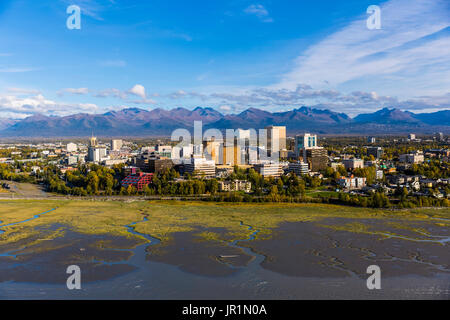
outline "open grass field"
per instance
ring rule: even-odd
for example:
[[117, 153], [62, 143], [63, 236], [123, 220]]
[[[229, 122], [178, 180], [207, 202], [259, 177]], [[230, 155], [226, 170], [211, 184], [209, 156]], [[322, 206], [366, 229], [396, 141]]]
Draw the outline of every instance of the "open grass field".
[[[127, 232], [126, 225], [142, 220], [146, 216], [148, 220], [135, 225], [136, 232], [150, 235], [163, 241], [169, 241], [175, 232], [191, 232], [200, 228], [199, 237], [208, 240], [230, 241], [247, 238], [252, 231], [247, 229], [248, 224], [259, 230], [258, 238], [263, 239], [271, 236], [272, 231], [284, 222], [303, 222], [320, 221], [327, 218], [346, 218], [355, 219], [352, 224], [336, 227], [354, 232], [386, 234], [386, 230], [367, 230], [362, 223], [358, 223], [359, 219], [369, 219], [382, 221], [387, 218], [397, 220], [396, 229], [400, 235], [404, 231], [415, 232], [418, 238], [422, 238], [427, 231], [418, 227], [412, 228], [408, 222], [415, 222], [414, 225], [420, 225], [421, 221], [439, 226], [450, 226], [450, 209], [440, 209], [383, 210], [318, 204], [235, 204], [221, 203], [161, 201], [155, 202], [144, 201], [124, 202], [116, 201], [32, 200], [15, 201], [3, 200], [0, 203], [0, 230], [4, 231], [0, 236], [0, 244], [10, 243], [27, 237], [51, 225], [64, 225], [79, 233], [86, 234], [108, 234], [116, 236], [140, 237]], [[52, 233], [55, 237], [61, 235], [56, 228]], [[34, 216], [46, 212], [35, 220]], [[324, 224], [331, 228], [336, 226]], [[218, 228], [222, 232], [214, 232]]]

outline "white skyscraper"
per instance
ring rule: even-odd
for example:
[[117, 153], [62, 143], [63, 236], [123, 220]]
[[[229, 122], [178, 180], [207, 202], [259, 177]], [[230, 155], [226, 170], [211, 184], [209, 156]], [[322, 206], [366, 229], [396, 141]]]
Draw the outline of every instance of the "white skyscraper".
[[66, 147], [67, 152], [76, 152], [78, 148], [77, 145], [78, 144], [72, 143], [68, 143]]
[[123, 141], [119, 139], [113, 139], [115, 140], [111, 140], [111, 150], [115, 151], [119, 151], [122, 147], [123, 143]]

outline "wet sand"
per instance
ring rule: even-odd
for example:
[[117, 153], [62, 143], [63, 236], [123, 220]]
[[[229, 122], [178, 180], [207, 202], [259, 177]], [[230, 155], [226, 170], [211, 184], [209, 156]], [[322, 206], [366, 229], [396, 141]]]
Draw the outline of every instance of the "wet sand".
[[133, 255], [132, 248], [138, 243], [134, 240], [107, 236], [90, 236], [70, 231], [66, 229], [63, 236], [52, 240], [45, 240], [45, 231], [41, 235], [4, 246], [0, 246], [2, 254], [0, 258], [0, 282], [12, 281], [17, 282], [25, 282], [58, 284], [65, 283], [68, 276], [65, 271], [69, 265], [78, 265], [83, 271], [83, 282], [89, 282], [107, 280], [135, 270], [138, 268], [125, 262]]
[[411, 241], [394, 238], [383, 239], [378, 235], [372, 235], [342, 231], [338, 231], [318, 226], [314, 223], [299, 223], [284, 223], [275, 233], [270, 241], [255, 241], [244, 244], [263, 254], [267, 257], [260, 266], [269, 270], [291, 276], [322, 277], [366, 277], [366, 268], [373, 264], [379, 265], [385, 277], [409, 275], [432, 276], [438, 273], [450, 274], [450, 244], [442, 244], [438, 242], [429, 242]]
[[[421, 221], [390, 218], [382, 219], [326, 218], [315, 221], [284, 222], [271, 229], [259, 229], [246, 222], [232, 221], [248, 230], [245, 238], [231, 237], [228, 229], [196, 226], [189, 231], [173, 232], [168, 240], [160, 241], [152, 235], [145, 235], [133, 229], [141, 223], [151, 221], [151, 212], [146, 212], [138, 220], [122, 226], [126, 231], [123, 236], [104, 234], [85, 234], [76, 232], [67, 224], [43, 224], [32, 227], [25, 224], [19, 229], [28, 236], [13, 242], [0, 243], [0, 298], [5, 299], [172, 299], [421, 299], [450, 299], [450, 259], [449, 224], [431, 220]], [[66, 287], [66, 267], [73, 264], [81, 266], [83, 290], [70, 292]], [[382, 290], [368, 290], [366, 286], [366, 268], [374, 264], [380, 266], [382, 273]], [[211, 234], [209, 238], [204, 238], [203, 233]], [[7, 235], [14, 237], [15, 229]], [[186, 219], [177, 223], [189, 223]]]

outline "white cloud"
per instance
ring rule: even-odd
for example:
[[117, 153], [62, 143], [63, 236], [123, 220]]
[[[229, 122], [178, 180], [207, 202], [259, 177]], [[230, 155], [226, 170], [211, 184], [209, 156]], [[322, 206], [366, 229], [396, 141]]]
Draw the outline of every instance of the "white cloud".
[[46, 98], [41, 94], [24, 97], [17, 96], [12, 94], [0, 94], [0, 115], [5, 116], [5, 115], [14, 118], [23, 118], [35, 114], [55, 115], [59, 116], [72, 114], [82, 112], [94, 112], [100, 109], [97, 105], [90, 103], [75, 103], [57, 102]]
[[263, 5], [259, 4], [251, 4], [251, 5], [244, 9], [244, 13], [258, 17], [262, 22], [273, 22], [273, 20], [270, 16], [268, 11]]
[[314, 86], [324, 86], [324, 80], [330, 86], [342, 89], [376, 90], [385, 94], [403, 93], [405, 97], [414, 95], [431, 93], [435, 94], [444, 93], [450, 88], [450, 58], [449, 11], [448, 2], [444, 0], [391, 0], [381, 6], [381, 30], [369, 30], [366, 26], [367, 14], [308, 48], [297, 60], [294, 69], [284, 76], [282, 81], [273, 87], [294, 89], [298, 83], [307, 83]]
[[138, 96], [142, 98], [142, 99], [146, 99], [146, 95], [144, 86], [143, 86], [139, 84], [135, 84], [128, 92], [131, 94], [133, 94]]
[[87, 88], [67, 88], [60, 90], [58, 93], [58, 95], [63, 95], [63, 93], [67, 93], [81, 95], [87, 94], [89, 93], [89, 89]]
[[138, 104], [156, 104], [157, 102], [155, 100], [151, 99], [143, 99], [141, 100], [135, 100], [131, 101], [131, 103]]
[[100, 98], [113, 97], [121, 99], [125, 99], [127, 98], [127, 94], [118, 89], [114, 88], [109, 88], [111, 89], [106, 89], [98, 92], [93, 96]]
[[223, 105], [218, 108], [221, 110], [227, 112], [231, 111], [232, 107], [228, 105]]
[[385, 107], [396, 108], [418, 112], [447, 109], [450, 104], [450, 94], [435, 96], [427, 96], [405, 99], [399, 99], [393, 96], [381, 95], [377, 92], [356, 91], [349, 93], [344, 93], [336, 90], [326, 89], [317, 89], [305, 84], [300, 84], [294, 90], [281, 88], [282, 89], [270, 88], [254, 88], [246, 90], [225, 90], [206, 93], [192, 92], [177, 92], [167, 95], [173, 99], [182, 99], [186, 101], [198, 100], [212, 104], [218, 105], [219, 110], [228, 111], [243, 110], [250, 107], [255, 107], [267, 110], [272, 112], [277, 111], [289, 110], [303, 106], [309, 106], [321, 109], [327, 109], [339, 112], [344, 112], [351, 116], [357, 115], [362, 112], [371, 112]]

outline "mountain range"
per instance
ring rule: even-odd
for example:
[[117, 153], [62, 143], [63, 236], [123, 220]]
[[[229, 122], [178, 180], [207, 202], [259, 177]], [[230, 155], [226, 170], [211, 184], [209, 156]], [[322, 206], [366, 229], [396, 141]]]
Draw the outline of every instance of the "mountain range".
[[223, 114], [212, 108], [207, 108], [198, 107], [192, 110], [180, 107], [171, 110], [167, 110], [159, 108], [151, 110], [136, 108], [130, 108], [98, 114], [81, 113], [62, 117], [37, 114], [21, 120], [0, 119], [0, 137], [80, 137], [87, 136], [93, 133], [98, 136], [121, 136], [125, 137], [140, 136], [166, 136], [171, 134], [174, 129], [181, 128], [192, 129], [194, 121], [202, 121], [204, 129], [211, 128], [223, 129], [250, 128], [258, 129], [270, 125], [283, 125], [287, 127], [288, 134], [300, 133], [310, 131], [320, 134], [402, 134], [410, 132], [429, 134], [438, 132], [450, 133], [450, 110], [446, 110], [432, 113], [414, 113], [393, 108], [384, 108], [373, 113], [360, 114], [353, 118], [343, 113], [306, 107], [302, 107], [284, 112], [271, 112], [254, 108], [250, 108], [238, 114]]

